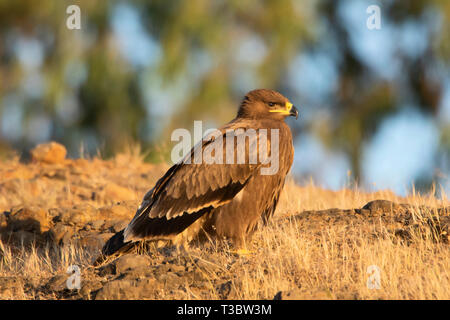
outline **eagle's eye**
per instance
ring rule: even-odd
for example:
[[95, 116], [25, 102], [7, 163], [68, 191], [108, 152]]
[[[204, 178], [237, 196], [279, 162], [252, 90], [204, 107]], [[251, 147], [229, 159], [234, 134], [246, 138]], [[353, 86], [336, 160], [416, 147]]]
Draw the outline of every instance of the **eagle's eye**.
[[275, 106], [277, 104], [274, 102], [270, 102], [267, 104], [271, 107]]

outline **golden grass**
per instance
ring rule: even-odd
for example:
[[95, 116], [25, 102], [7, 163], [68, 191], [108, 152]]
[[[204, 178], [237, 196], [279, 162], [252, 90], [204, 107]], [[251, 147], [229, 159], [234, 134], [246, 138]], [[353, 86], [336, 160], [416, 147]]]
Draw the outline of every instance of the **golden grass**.
[[[322, 290], [330, 292], [330, 298], [351, 299], [448, 299], [450, 295], [450, 258], [448, 245], [439, 244], [423, 241], [410, 245], [395, 243], [391, 240], [381, 239], [371, 240], [362, 229], [359, 235], [346, 238], [341, 226], [337, 227], [330, 226], [323, 229], [320, 235], [305, 232], [293, 223], [282, 227], [273, 225], [261, 233], [260, 237], [263, 241], [263, 249], [254, 259], [267, 267], [269, 271], [266, 275], [258, 270], [245, 277], [243, 287], [248, 289], [244, 291], [243, 298], [257, 299], [274, 293], [272, 287], [281, 290], [290, 290], [299, 287], [307, 293]], [[370, 265], [377, 265], [381, 271], [381, 290], [368, 289], [366, 283], [368, 276], [366, 272]]]
[[[414, 234], [412, 244], [397, 240], [393, 237], [378, 237], [374, 239], [371, 235], [377, 226], [368, 224], [358, 226], [341, 224], [335, 225], [324, 222], [316, 229], [312, 230], [292, 218], [289, 223], [277, 223], [276, 220], [264, 229], [256, 234], [253, 243], [254, 253], [249, 257], [241, 257], [231, 270], [226, 271], [236, 292], [236, 299], [270, 299], [279, 291], [296, 291], [296, 299], [450, 299], [450, 245], [434, 241], [432, 234]], [[278, 210], [278, 217], [291, 215], [306, 210], [316, 210], [333, 207], [348, 208], [360, 207], [371, 200], [380, 198], [418, 205], [441, 206], [447, 202], [432, 197], [415, 195], [402, 199], [389, 192], [373, 194], [349, 190], [334, 192], [319, 189], [312, 186], [300, 187], [290, 182], [287, 186]], [[379, 266], [380, 271], [381, 289], [369, 289], [367, 285], [367, 268], [371, 265]], [[224, 250], [215, 252], [215, 264], [223, 267], [229, 265], [232, 258]], [[216, 299], [220, 297], [212, 284], [210, 294], [201, 298]], [[187, 298], [199, 299], [187, 288]], [[209, 272], [209, 278], [215, 279], [214, 272]], [[208, 255], [202, 255], [204, 259], [208, 259]]]
[[86, 270], [91, 267], [92, 253], [88, 252], [77, 246], [45, 247], [46, 248], [26, 247], [22, 246], [18, 247], [12, 247], [4, 245], [0, 240], [0, 277], [16, 277], [23, 284], [19, 289], [12, 292], [2, 293], [0, 289], [0, 299], [18, 299], [22, 300], [49, 299], [57, 299], [54, 294], [44, 296], [38, 291], [30, 289], [44, 286], [47, 280], [56, 275], [66, 273], [70, 265], [77, 265]]

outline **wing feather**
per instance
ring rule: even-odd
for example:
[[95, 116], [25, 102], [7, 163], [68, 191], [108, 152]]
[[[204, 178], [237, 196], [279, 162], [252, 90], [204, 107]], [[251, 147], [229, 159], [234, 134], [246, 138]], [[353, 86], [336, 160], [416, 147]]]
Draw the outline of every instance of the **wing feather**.
[[[244, 164], [225, 164], [226, 152], [234, 152], [235, 161], [238, 150], [235, 144], [232, 149], [227, 146], [226, 134], [231, 134], [225, 130], [246, 127], [243, 123], [233, 122], [221, 129], [222, 139], [223, 163], [188, 163], [188, 156], [192, 161], [197, 148], [201, 148], [202, 152], [211, 143], [217, 143], [217, 139], [205, 139], [196, 145], [186, 157], [178, 163], [172, 166], [161, 179], [159, 179], [155, 186], [144, 198], [143, 203], [133, 219], [124, 231], [124, 237], [126, 241], [131, 239], [155, 236], [157, 232], [164, 233], [162, 221], [177, 223], [186, 223], [185, 228], [191, 224], [200, 217], [199, 212], [206, 213], [229, 202], [239, 193], [249, 180], [259, 169], [260, 163], [249, 165], [248, 160], [249, 149], [257, 153], [257, 149], [248, 147], [254, 146], [258, 139], [257, 135], [245, 137], [247, 158]], [[232, 142], [236, 144], [240, 134], [245, 134], [239, 130], [235, 132]], [[198, 218], [181, 219], [178, 218], [187, 215], [192, 215]], [[151, 224], [156, 222], [158, 218], [159, 231]], [[166, 226], [172, 230], [179, 230], [181, 227]]]

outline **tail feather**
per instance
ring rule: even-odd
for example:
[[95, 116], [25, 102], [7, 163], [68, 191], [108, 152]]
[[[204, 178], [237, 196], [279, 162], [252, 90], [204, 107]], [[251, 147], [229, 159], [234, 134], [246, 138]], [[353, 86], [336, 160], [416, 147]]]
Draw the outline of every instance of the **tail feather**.
[[131, 241], [125, 242], [124, 241], [124, 230], [120, 230], [122, 231], [118, 232], [109, 239], [105, 244], [102, 250], [102, 254], [106, 256], [125, 251], [131, 247], [133, 243]]
[[123, 237], [124, 229], [123, 231], [118, 232], [109, 239], [105, 244], [102, 249], [102, 253], [94, 262], [94, 266], [99, 266], [103, 264], [103, 263], [107, 261], [109, 256], [114, 255], [128, 251], [131, 248], [137, 243], [130, 241], [124, 243], [124, 235]]

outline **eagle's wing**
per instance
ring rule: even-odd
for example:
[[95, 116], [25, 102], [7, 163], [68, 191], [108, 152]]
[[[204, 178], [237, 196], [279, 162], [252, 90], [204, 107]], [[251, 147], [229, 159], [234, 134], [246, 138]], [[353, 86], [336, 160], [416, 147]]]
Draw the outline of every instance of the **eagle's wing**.
[[[265, 160], [258, 152], [258, 131], [253, 134], [247, 134], [247, 130], [235, 122], [199, 142], [184, 159], [171, 167], [166, 173], [145, 196], [142, 203], [133, 219], [124, 231], [125, 241], [142, 238], [157, 237], [158, 235], [179, 233], [204, 214], [231, 201], [242, 189], [248, 181], [257, 171]], [[200, 151], [204, 154], [211, 154], [215, 157], [222, 150], [222, 163], [212, 163], [205, 159], [199, 163], [195, 163], [195, 154]], [[245, 157], [241, 164], [237, 163], [238, 155], [244, 151], [236, 146], [236, 141], [244, 141], [238, 139], [245, 139]], [[232, 163], [227, 163], [227, 155], [232, 159]], [[268, 140], [266, 146], [271, 147]]]

